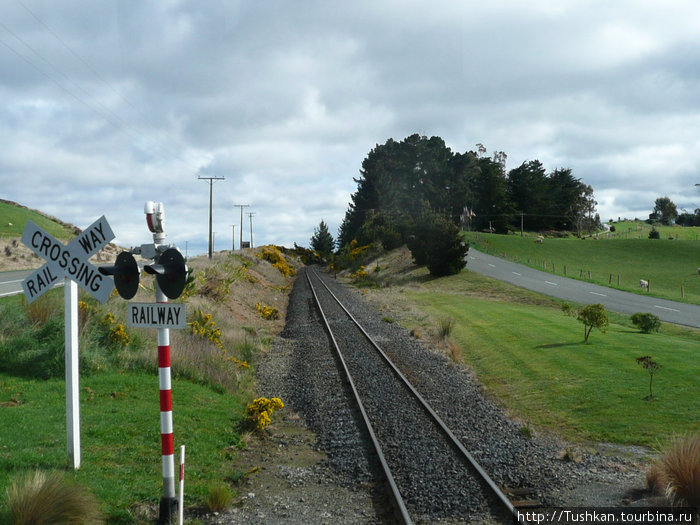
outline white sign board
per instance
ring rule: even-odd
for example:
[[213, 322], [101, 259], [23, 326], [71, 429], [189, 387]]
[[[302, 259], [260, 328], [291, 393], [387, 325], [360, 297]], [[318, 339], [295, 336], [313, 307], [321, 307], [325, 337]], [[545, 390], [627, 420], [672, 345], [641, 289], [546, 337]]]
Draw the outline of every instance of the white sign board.
[[32, 222], [28, 221], [21, 239], [35, 254], [47, 260], [45, 264], [29, 276], [22, 284], [28, 303], [32, 302], [58, 282], [61, 278], [66, 277], [74, 281], [90, 294], [103, 303], [108, 299], [113, 287], [112, 279], [99, 273], [98, 269], [88, 261], [89, 257], [96, 253], [114, 239], [114, 235], [105, 217], [102, 216], [68, 244], [64, 245]]
[[180, 303], [128, 303], [127, 315], [128, 327], [172, 329], [182, 329], [186, 328], [186, 320], [185, 305]]

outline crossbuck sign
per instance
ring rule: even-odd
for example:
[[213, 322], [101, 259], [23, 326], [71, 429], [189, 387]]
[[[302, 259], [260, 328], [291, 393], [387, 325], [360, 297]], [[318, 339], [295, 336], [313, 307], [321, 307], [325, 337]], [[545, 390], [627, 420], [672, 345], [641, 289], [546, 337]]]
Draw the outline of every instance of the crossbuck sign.
[[37, 255], [47, 260], [45, 264], [28, 277], [22, 284], [27, 299], [30, 304], [62, 278], [66, 277], [76, 282], [86, 291], [102, 303], [106, 302], [113, 288], [112, 280], [102, 275], [95, 266], [88, 261], [89, 257], [96, 253], [110, 242], [115, 237], [105, 217], [102, 216], [68, 244], [64, 245], [32, 222], [28, 221], [21, 240], [27, 246]]

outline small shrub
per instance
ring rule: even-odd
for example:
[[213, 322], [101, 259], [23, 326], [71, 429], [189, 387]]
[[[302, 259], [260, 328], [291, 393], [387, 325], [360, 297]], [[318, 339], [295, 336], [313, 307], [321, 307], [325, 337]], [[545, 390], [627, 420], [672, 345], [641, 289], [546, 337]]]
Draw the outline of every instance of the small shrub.
[[216, 327], [216, 323], [212, 318], [212, 314], [206, 314], [201, 310], [197, 310], [191, 323], [188, 323], [191, 334], [196, 335], [217, 345], [221, 349], [223, 349], [221, 338], [221, 330]]
[[575, 464], [580, 464], [583, 460], [581, 453], [577, 450], [571, 447], [567, 447], [561, 451], [560, 455], [560, 459], [563, 461], [577, 463]]
[[446, 342], [449, 356], [452, 362], [456, 363], [461, 363], [462, 359], [462, 353], [461, 349], [458, 345], [448, 339]]
[[659, 231], [654, 228], [651, 228], [653, 229], [649, 232], [648, 237], [650, 239], [660, 239], [660, 235]]
[[49, 474], [39, 471], [19, 475], [6, 489], [6, 496], [9, 518], [9, 522], [14, 525], [47, 524], [68, 524], [89, 525], [103, 523], [97, 501], [94, 496], [78, 485], [65, 479], [65, 476], [58, 472], [53, 472]]
[[639, 313], [639, 312], [632, 315], [631, 318], [632, 323], [637, 327], [644, 333], [650, 333], [653, 331], [658, 332], [661, 324], [659, 317], [656, 316], [650, 313]]
[[263, 247], [262, 252], [258, 256], [258, 257], [271, 263], [274, 268], [275, 268], [286, 277], [291, 277], [296, 275], [296, 270], [292, 267], [288, 265], [281, 252], [277, 247], [271, 245]]
[[275, 411], [284, 407], [283, 401], [279, 398], [269, 398], [261, 397], [254, 400], [246, 406], [246, 413], [250, 422], [255, 426], [255, 429], [261, 432], [264, 431], [271, 422], [271, 416]]
[[350, 275], [350, 278], [355, 282], [357, 282], [367, 278], [368, 274], [366, 270], [364, 265], [361, 265], [357, 270]]
[[648, 400], [653, 399], [653, 379], [654, 375], [662, 366], [658, 363], [650, 356], [643, 356], [636, 359], [636, 362], [643, 368], [648, 371], [650, 376], [649, 391], [649, 395], [643, 399]]
[[264, 319], [269, 320], [275, 320], [279, 318], [279, 311], [276, 307], [272, 307], [264, 305], [259, 302], [255, 305], [257, 310]]
[[233, 496], [228, 486], [224, 483], [217, 483], [209, 486], [207, 495], [205, 499], [205, 504], [207, 509], [210, 513], [219, 512], [226, 510], [233, 500]]
[[444, 318], [439, 321], [438, 328], [438, 338], [443, 341], [447, 339], [450, 335], [454, 327], [454, 319], [450, 318]]
[[63, 311], [60, 298], [57, 294], [47, 293], [38, 298], [30, 304], [27, 304], [25, 310], [27, 319], [31, 325], [41, 325], [45, 323], [50, 319]]
[[597, 328], [602, 332], [606, 331], [609, 324], [609, 319], [605, 307], [601, 304], [591, 304], [577, 311], [577, 319], [584, 324], [584, 339], [587, 343], [590, 335], [593, 328]]
[[520, 435], [526, 438], [532, 438], [533, 436], [533, 432], [529, 425], [526, 424], [520, 428]]
[[126, 331], [124, 325], [120, 324], [116, 324], [114, 327], [110, 328], [109, 335], [109, 339], [114, 343], [119, 346], [128, 347], [130, 342], [130, 338]]

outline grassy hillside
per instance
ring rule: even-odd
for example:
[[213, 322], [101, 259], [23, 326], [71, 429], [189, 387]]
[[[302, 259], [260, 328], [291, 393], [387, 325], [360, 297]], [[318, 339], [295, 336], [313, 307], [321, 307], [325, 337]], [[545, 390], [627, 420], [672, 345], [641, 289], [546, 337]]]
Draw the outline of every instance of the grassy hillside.
[[[647, 239], [652, 226], [643, 221], [619, 221], [608, 225], [613, 226], [616, 231], [598, 235], [600, 239]], [[652, 227], [659, 232], [661, 239], [692, 240], [700, 240], [700, 227], [689, 227], [656, 225]]]
[[[533, 237], [521, 237], [517, 235], [502, 235], [468, 232], [465, 237], [477, 249], [546, 271], [575, 278], [589, 279], [594, 283], [640, 293], [648, 293], [639, 289], [639, 279], [650, 281], [652, 295], [700, 304], [700, 276], [697, 271], [700, 266], [700, 241], [657, 239], [627, 239], [603, 240], [568, 238], [560, 239], [546, 238], [542, 244], [535, 243]], [[685, 299], [681, 295], [682, 289]]]
[[75, 236], [74, 228], [68, 225], [35, 210], [32, 210], [9, 201], [0, 200], [0, 238], [17, 237], [21, 237], [28, 220], [32, 221], [40, 227], [55, 237], [59, 239], [67, 240]]
[[[450, 338], [459, 349], [453, 356], [472, 369], [490, 394], [527, 425], [553, 431], [574, 440], [601, 440], [619, 443], [654, 446], [672, 435], [700, 430], [700, 382], [700, 361], [696, 358], [700, 342], [700, 331], [663, 324], [659, 333], [641, 334], [631, 323], [629, 317], [610, 313], [611, 325], [605, 334], [594, 330], [588, 344], [584, 343], [583, 324], [563, 314], [559, 301], [466, 271], [454, 276], [436, 279], [427, 275], [427, 270], [411, 265], [408, 251], [394, 252], [367, 267], [380, 268], [370, 273], [364, 292], [385, 309], [387, 319], [396, 320], [433, 344], [442, 345], [437, 336], [442, 319], [451, 319], [455, 322]], [[643, 400], [649, 392], [649, 374], [636, 363], [636, 357], [650, 355], [664, 367], [654, 377], [654, 401]]]

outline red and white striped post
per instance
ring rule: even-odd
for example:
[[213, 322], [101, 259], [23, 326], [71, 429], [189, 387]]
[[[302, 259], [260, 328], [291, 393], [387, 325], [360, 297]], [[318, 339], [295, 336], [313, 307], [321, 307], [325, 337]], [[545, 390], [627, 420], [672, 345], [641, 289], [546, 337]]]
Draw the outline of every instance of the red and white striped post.
[[[163, 494], [160, 503], [158, 524], [163, 525], [171, 525], [177, 516], [177, 499], [175, 489], [175, 475], [171, 378], [169, 328], [158, 328], [157, 332], [160, 405], [161, 452], [162, 462]], [[152, 248], [155, 261], [158, 262], [159, 247], [164, 246], [166, 238], [163, 204], [149, 201], [145, 204], [144, 210], [149, 230], [153, 233], [154, 244]], [[169, 300], [155, 279], [155, 294], [157, 303], [167, 303]]]
[[[161, 453], [162, 457], [163, 493], [160, 503], [159, 522], [164, 525], [171, 525], [173, 517], [177, 515], [177, 501], [175, 487], [174, 441], [173, 434], [170, 352], [169, 329], [160, 327], [157, 332], [158, 344], [158, 355], [160, 402]], [[167, 299], [156, 282], [156, 302], [161, 303], [168, 303]]]

